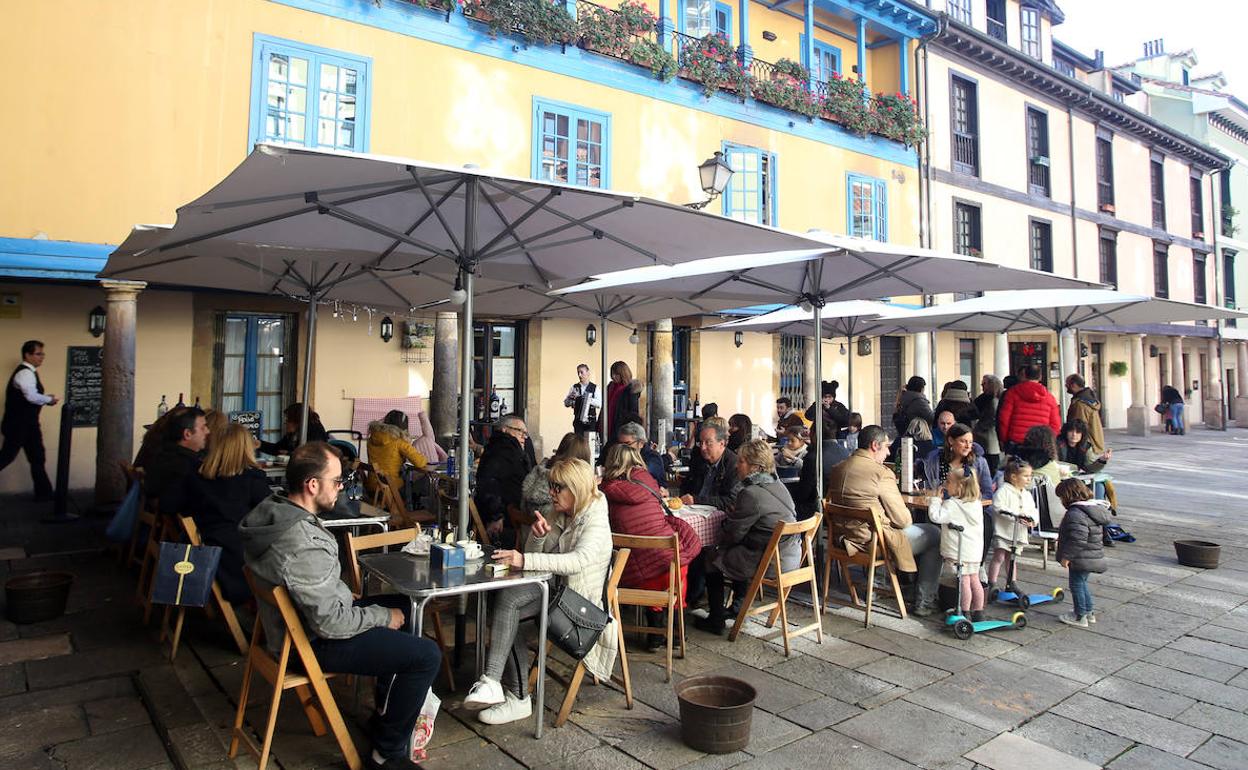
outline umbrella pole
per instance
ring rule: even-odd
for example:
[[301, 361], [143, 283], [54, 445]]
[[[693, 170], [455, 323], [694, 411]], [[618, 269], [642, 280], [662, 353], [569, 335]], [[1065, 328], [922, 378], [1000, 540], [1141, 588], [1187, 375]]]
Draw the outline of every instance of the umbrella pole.
[[473, 396], [473, 304], [474, 274], [464, 269], [462, 287], [467, 294], [463, 307], [463, 329], [461, 333], [461, 404], [459, 426], [459, 462], [457, 466], [458, 480], [458, 504], [457, 539], [466, 538], [469, 531], [469, 516], [470, 474], [472, 465], [470, 461], [470, 425]]
[[600, 376], [604, 383], [602, 397], [602, 430], [600, 436], [599, 452], [605, 463], [605, 448], [608, 442], [609, 423], [609, 400], [607, 396], [607, 391], [610, 381], [608, 373], [608, 353], [607, 322], [606, 315], [601, 315], [600, 320], [601, 352]]
[[853, 394], [853, 375], [854, 343], [852, 333], [848, 338], [847, 350], [848, 356], [847, 368], [848, 368], [847, 400], [846, 405], [847, 409], [852, 412]]
[[308, 309], [308, 325], [305, 352], [302, 391], [302, 410], [299, 437], [300, 446], [307, 441], [308, 426], [310, 407], [310, 390], [317, 316], [317, 297], [310, 293]]
[[815, 333], [814, 337], [815, 351], [814, 358], [816, 383], [815, 421], [816, 425], [816, 487], [818, 498], [822, 501], [824, 492], [823, 485], [823, 445], [822, 390], [822, 303], [815, 303], [813, 309]]

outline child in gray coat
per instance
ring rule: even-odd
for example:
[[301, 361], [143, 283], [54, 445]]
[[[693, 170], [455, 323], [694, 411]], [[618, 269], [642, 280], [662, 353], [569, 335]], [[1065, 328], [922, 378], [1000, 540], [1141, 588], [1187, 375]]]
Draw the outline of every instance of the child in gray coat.
[[1110, 522], [1110, 512], [1106, 501], [1094, 500], [1091, 490], [1082, 482], [1076, 479], [1066, 479], [1057, 486], [1056, 493], [1067, 510], [1059, 528], [1056, 557], [1060, 564], [1069, 569], [1069, 584], [1074, 610], [1058, 619], [1065, 624], [1085, 628], [1096, 622], [1092, 597], [1088, 589], [1089, 573], [1103, 573], [1107, 569], [1102, 543], [1103, 527]]

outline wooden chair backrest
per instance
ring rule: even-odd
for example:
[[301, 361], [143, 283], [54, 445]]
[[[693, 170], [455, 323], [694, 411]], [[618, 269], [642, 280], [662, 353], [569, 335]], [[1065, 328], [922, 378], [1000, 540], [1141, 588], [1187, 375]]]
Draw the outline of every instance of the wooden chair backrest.
[[886, 545], [882, 535], [882, 523], [878, 513], [868, 508], [855, 508], [825, 501], [824, 509], [828, 527], [829, 549], [844, 554], [844, 550], [833, 543], [838, 531], [844, 535], [843, 527], [845, 522], [858, 522], [866, 525], [870, 533], [870, 544], [863, 544], [860, 550], [871, 554], [869, 558], [877, 559], [877, 549], [885, 549]]
[[[484, 543], [491, 542], [474, 500], [470, 497], [468, 503], [470, 518], [470, 522], [479, 542]], [[437, 492], [440, 506], [448, 510], [457, 510], [458, 500], [456, 496], [439, 485]]]
[[[610, 572], [605, 585], [604, 594], [608, 603], [608, 610], [618, 591], [620, 580], [630, 554], [630, 549], [626, 547], [617, 547], [614, 556]], [[617, 617], [616, 622], [620, 622]]]
[[643, 536], [612, 533], [613, 547], [618, 549], [641, 550], [665, 550], [670, 553], [669, 568], [669, 591], [675, 590], [679, 585], [680, 548], [679, 537], [675, 532], [669, 536]]
[[782, 574], [779, 550], [779, 543], [783, 537], [793, 535], [800, 535], [801, 539], [803, 552], [801, 564], [805, 564], [809, 556], [813, 554], [811, 547], [813, 535], [821, 523], [823, 518], [821, 514], [816, 514], [811, 517], [800, 521], [790, 522], [778, 522], [774, 528], [772, 535], [763, 553], [763, 558], [759, 565], [774, 560], [777, 579]]
[[200, 546], [203, 544], [196, 525], [192, 517], [188, 516], [178, 516], [182, 528], [187, 537], [189, 544], [193, 546]]
[[[312, 649], [297, 610], [286, 588], [280, 585], [271, 587], [256, 578], [249, 568], [244, 568], [244, 573], [255, 597], [258, 602], [276, 608], [283, 621], [285, 636], [282, 643], [280, 657], [286, 657], [293, 646], [304, 673], [310, 679], [314, 678], [325, 679], [324, 675]], [[264, 645], [252, 644], [252, 654], [258, 652], [268, 655]]]
[[412, 541], [420, 533], [418, 528], [409, 528], [365, 535], [356, 535], [350, 532], [345, 535], [345, 544], [349, 555], [348, 566], [349, 585], [353, 593], [358, 595], [362, 593], [362, 578], [358, 558], [359, 553], [368, 549], [405, 544]]

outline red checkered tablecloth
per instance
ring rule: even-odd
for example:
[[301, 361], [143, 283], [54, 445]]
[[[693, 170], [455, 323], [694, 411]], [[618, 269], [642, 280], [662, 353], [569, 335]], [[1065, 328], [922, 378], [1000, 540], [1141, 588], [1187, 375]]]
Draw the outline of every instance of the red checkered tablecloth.
[[723, 522], [726, 516], [725, 511], [715, 510], [708, 515], [683, 508], [672, 513], [690, 524], [704, 546], [712, 546], [718, 543]]

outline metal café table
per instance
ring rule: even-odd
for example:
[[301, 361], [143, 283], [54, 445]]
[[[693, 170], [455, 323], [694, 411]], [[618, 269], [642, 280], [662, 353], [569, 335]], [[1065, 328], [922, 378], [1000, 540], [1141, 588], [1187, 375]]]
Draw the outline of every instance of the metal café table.
[[352, 507], [358, 504], [358, 515], [350, 516], [335, 516], [328, 514], [319, 514], [318, 519], [320, 524], [328, 530], [347, 528], [353, 529], [358, 527], [367, 526], [377, 527], [383, 533], [388, 531], [389, 523], [391, 517], [388, 512], [361, 500], [348, 503]]
[[[483, 567], [490, 562], [491, 547], [486, 546], [483, 558], [468, 562], [464, 568], [432, 569], [428, 556], [401, 552], [363, 554], [358, 558], [361, 568], [411, 599], [411, 617], [416, 636], [423, 634], [423, 614], [425, 606], [434, 599], [477, 594], [476, 673], [479, 678], [485, 665], [484, 630], [486, 626], [486, 603], [484, 593], [513, 586], [533, 584], [540, 586], [541, 595], [537, 652], [538, 675], [534, 695], [534, 735], [539, 739], [543, 736], [544, 688], [546, 665], [546, 644], [541, 642], [547, 636], [547, 606], [549, 598], [548, 580], [553, 576], [548, 572], [510, 570], [507, 574], [492, 578]], [[518, 676], [527, 676], [526, 672], [518, 672]]]

